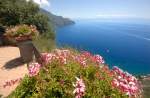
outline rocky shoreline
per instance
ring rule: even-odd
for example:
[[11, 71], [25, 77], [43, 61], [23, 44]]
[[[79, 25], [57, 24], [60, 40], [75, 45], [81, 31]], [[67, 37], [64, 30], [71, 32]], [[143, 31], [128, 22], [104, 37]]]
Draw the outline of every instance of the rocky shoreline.
[[140, 80], [142, 84], [143, 92], [143, 98], [149, 98], [150, 96], [150, 74], [146, 75], [144, 75], [140, 76]]

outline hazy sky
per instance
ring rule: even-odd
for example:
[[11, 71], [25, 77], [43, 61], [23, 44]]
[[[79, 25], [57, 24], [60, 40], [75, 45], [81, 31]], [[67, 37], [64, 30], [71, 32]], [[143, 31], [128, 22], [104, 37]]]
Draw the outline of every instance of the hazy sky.
[[[55, 14], [63, 16], [70, 18], [113, 18], [149, 18], [150, 20], [150, 0], [48, 0], [49, 1], [49, 4], [43, 3], [41, 6]], [[47, 1], [47, 0], [40, 0], [42, 1], [44, 2]], [[35, 0], [35, 1], [39, 1], [39, 0]]]

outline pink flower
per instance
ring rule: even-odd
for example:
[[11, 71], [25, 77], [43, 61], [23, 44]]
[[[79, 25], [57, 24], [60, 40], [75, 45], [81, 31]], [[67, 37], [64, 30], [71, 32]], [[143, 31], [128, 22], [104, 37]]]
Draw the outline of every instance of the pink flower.
[[58, 58], [62, 64], [67, 64], [67, 59], [63, 56], [59, 56], [59, 58]]
[[55, 52], [56, 55], [61, 56], [62, 56], [66, 57], [70, 55], [70, 51], [68, 50], [62, 50], [56, 49]]
[[69, 50], [62, 50], [56, 49], [54, 52], [54, 58], [52, 59], [57, 59], [59, 61], [63, 64], [67, 64], [67, 60], [71, 55], [71, 54]]
[[29, 76], [31, 77], [37, 75], [40, 70], [41, 65], [37, 63], [31, 63], [29, 66], [29, 70], [28, 68], [29, 72]]
[[132, 98], [134, 95], [134, 98], [137, 96], [138, 96], [139, 93], [141, 93], [141, 88], [140, 88], [138, 80], [133, 76], [130, 74], [126, 72], [125, 72], [119, 68], [115, 66], [113, 68], [113, 70], [112, 70], [116, 77], [114, 77], [114, 79], [112, 81], [112, 86], [119, 89], [119, 90], [129, 96], [129, 98]]
[[90, 58], [92, 56], [91, 53], [90, 53], [86, 51], [82, 51], [82, 55], [86, 57], [86, 58]]
[[87, 61], [85, 57], [81, 55], [79, 55], [75, 57], [74, 60], [84, 67], [88, 66], [87, 65], [87, 62], [85, 61]]
[[113, 79], [112, 81], [112, 85], [115, 87], [118, 87], [119, 85], [119, 81], [118, 83], [117, 79]]
[[82, 79], [79, 79], [77, 76], [76, 79], [77, 81], [75, 82], [77, 83], [72, 85], [76, 88], [75, 89], [73, 92], [76, 96], [75, 98], [82, 98], [83, 94], [84, 96], [85, 90], [85, 85]]
[[16, 85], [15, 84], [20, 82], [22, 79], [23, 78], [19, 78], [12, 80], [8, 80], [3, 84], [3, 88], [7, 88], [5, 87], [10, 86]]
[[55, 55], [50, 53], [42, 53], [42, 59], [46, 65], [47, 64], [50, 63], [53, 58]]
[[103, 57], [99, 55], [94, 55], [93, 57], [93, 61], [97, 63], [98, 64], [104, 64], [105, 62], [103, 59]]

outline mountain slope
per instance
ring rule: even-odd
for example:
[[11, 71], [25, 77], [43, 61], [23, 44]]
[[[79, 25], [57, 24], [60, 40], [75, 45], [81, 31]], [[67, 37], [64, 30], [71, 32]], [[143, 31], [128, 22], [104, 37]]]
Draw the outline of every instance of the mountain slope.
[[41, 12], [45, 14], [49, 17], [50, 21], [54, 26], [55, 27], [60, 27], [68, 25], [71, 25], [75, 23], [75, 22], [69, 19], [70, 18], [65, 18], [61, 16], [57, 16], [53, 14], [52, 13], [47, 11], [43, 9], [41, 9]]

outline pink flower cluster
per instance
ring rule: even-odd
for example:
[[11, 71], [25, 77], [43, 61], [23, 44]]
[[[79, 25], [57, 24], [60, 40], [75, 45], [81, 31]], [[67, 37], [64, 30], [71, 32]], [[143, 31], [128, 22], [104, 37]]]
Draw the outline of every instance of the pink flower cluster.
[[[63, 64], [67, 64], [67, 57], [69, 56], [69, 52], [71, 51], [67, 50], [59, 50], [57, 49], [53, 52], [55, 53], [43, 53], [41, 54], [43, 63], [46, 64], [53, 62], [51, 61], [54, 60], [58, 60]], [[40, 70], [41, 66], [42, 68], [41, 64], [37, 63], [31, 63], [29, 66], [28, 71], [29, 69], [29, 75], [30, 77], [35, 76], [37, 75]]]
[[[53, 62], [51, 61], [56, 60], [58, 61], [63, 65], [67, 64], [67, 61], [72, 60], [79, 63], [81, 65], [85, 67], [87, 66], [87, 61], [92, 60], [90, 61], [94, 62], [99, 65], [99, 64], [103, 64], [104, 62], [103, 58], [99, 55], [92, 55], [88, 52], [85, 51], [80, 54], [76, 54], [68, 50], [61, 50], [57, 49], [55, 50], [51, 53], [42, 53], [41, 55], [43, 63], [43, 64], [47, 64]], [[31, 77], [37, 75], [41, 67], [41, 65], [37, 63], [31, 63], [29, 66], [28, 71], [29, 69], [29, 76]]]
[[31, 63], [29, 66], [28, 71], [29, 69], [29, 76], [31, 77], [37, 75], [40, 70], [41, 65], [38, 63]]
[[82, 55], [77, 55], [79, 56], [75, 56], [74, 60], [78, 62], [78, 63], [84, 67], [88, 66], [87, 65], [87, 61], [86, 57], [85, 57]]
[[138, 81], [135, 77], [130, 74], [126, 72], [125, 72], [119, 68], [115, 66], [114, 66], [112, 70], [114, 74], [114, 76], [117, 76], [113, 79], [112, 84], [112, 86], [119, 89], [119, 90], [129, 96], [129, 98], [136, 98], [141, 91], [141, 88]]
[[42, 54], [42, 59], [44, 64], [46, 64], [50, 63], [52, 59], [55, 55], [54, 55], [50, 53], [42, 53], [41, 56]]
[[53, 53], [42, 53], [42, 59], [45, 63], [46, 64], [51, 63], [52, 60], [58, 60], [63, 64], [67, 64], [67, 58], [69, 57], [70, 51], [68, 50], [62, 50], [56, 49], [56, 51], [55, 49]]
[[98, 64], [104, 64], [105, 62], [103, 59], [103, 57], [99, 55], [94, 55], [93, 57], [93, 61], [94, 61]]
[[8, 80], [4, 83], [3, 88], [7, 88], [5, 87], [10, 86], [17, 84], [15, 83], [19, 83], [22, 79], [23, 78], [16, 78], [18, 79], [10, 80], [8, 82]]
[[[44, 64], [48, 64], [52, 62], [52, 61], [56, 61], [60, 62], [61, 65], [64, 65], [68, 63], [70, 61], [68, 60], [73, 61], [79, 63], [80, 65], [84, 67], [88, 66], [88, 64], [93, 63], [96, 65], [100, 65], [106, 63], [100, 55], [93, 55], [88, 52], [84, 51], [80, 54], [73, 52], [72, 52], [68, 50], [61, 50], [57, 49], [50, 53], [42, 53], [42, 59], [44, 63]], [[101, 70], [108, 74], [111, 77], [113, 77], [112, 84], [113, 87], [118, 89], [119, 90], [123, 93], [129, 96], [129, 98], [134, 98], [140, 94], [141, 94], [141, 89], [140, 85], [138, 81], [135, 77], [128, 73], [115, 66], [111, 71], [108, 67], [109, 66], [102, 66], [102, 68]], [[76, 80], [76, 84], [74, 84], [75, 90], [73, 92], [76, 96], [76, 98], [81, 98], [85, 93], [85, 85], [82, 78], [80, 79], [76, 77], [77, 81]], [[37, 63], [31, 63], [31, 65], [29, 67], [29, 75], [30, 77], [35, 76], [37, 75], [41, 67], [41, 65]], [[105, 78], [100, 76], [98, 72], [97, 77], [101, 79], [105, 79]], [[59, 82], [62, 84], [65, 82], [61, 81]]]
[[56, 57], [54, 58], [60, 60], [61, 63], [63, 64], [67, 64], [67, 58], [68, 60], [71, 55], [71, 52], [68, 50], [62, 50], [56, 49], [54, 53], [55, 53]]
[[76, 56], [75, 60], [81, 64], [82, 66], [86, 67], [87, 65], [87, 61], [89, 61], [90, 60], [98, 65], [103, 64], [105, 63], [102, 56], [98, 55], [93, 55], [86, 51], [83, 51], [80, 55]]
[[100, 64], [104, 64], [104, 62], [103, 58], [99, 55], [93, 55], [88, 52], [85, 51], [80, 54], [76, 55], [78, 54], [71, 53], [71, 51], [67, 50], [63, 50], [55, 49], [57, 50], [53, 50], [55, 51], [51, 53], [42, 53], [42, 59], [45, 63], [46, 64], [50, 63], [52, 60], [57, 60], [61, 62], [63, 64], [67, 64], [67, 62], [70, 58], [71, 59], [77, 62], [81, 65], [85, 67], [86, 65], [87, 67], [87, 61], [90, 60], [94, 62], [99, 65]]
[[77, 81], [75, 82], [77, 83], [72, 85], [75, 87], [75, 90], [72, 92], [76, 95], [75, 98], [82, 98], [83, 95], [84, 97], [85, 89], [85, 85], [82, 79], [79, 79], [77, 76], [76, 79]]

